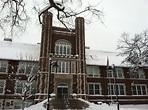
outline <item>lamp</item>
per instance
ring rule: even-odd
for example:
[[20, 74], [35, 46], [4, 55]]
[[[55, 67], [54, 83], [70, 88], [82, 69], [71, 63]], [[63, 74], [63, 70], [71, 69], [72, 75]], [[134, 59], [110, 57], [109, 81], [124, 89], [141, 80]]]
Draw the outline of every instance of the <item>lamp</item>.
[[50, 57], [49, 62], [49, 67], [48, 80], [48, 91], [47, 96], [48, 94], [47, 105], [47, 110], [49, 110], [49, 104], [50, 92], [50, 88], [51, 74], [51, 68], [52, 66], [57, 68], [58, 66], [57, 62], [55, 60], [53, 63]]
[[120, 110], [119, 106], [118, 97], [118, 92], [117, 88], [116, 79], [117, 75], [116, 77], [115, 65], [113, 63], [113, 65], [108, 67], [108, 71], [112, 71], [113, 72], [114, 80], [115, 87], [116, 99], [117, 106], [117, 110]]

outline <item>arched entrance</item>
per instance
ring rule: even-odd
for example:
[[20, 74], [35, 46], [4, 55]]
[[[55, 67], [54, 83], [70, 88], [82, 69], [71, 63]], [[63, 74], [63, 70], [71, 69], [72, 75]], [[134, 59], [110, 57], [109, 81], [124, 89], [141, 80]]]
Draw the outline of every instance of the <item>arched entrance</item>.
[[65, 83], [60, 83], [57, 87], [57, 98], [60, 99], [64, 99], [68, 97], [68, 85]]

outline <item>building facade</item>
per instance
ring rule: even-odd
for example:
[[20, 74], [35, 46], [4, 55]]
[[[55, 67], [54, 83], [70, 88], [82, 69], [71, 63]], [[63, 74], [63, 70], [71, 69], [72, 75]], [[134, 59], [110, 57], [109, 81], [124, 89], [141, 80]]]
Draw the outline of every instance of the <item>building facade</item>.
[[[139, 67], [135, 72], [134, 69], [136, 68], [132, 68], [127, 64], [121, 64], [121, 61], [124, 59], [118, 57], [114, 52], [96, 51], [95, 49], [95, 51], [88, 49], [86, 49], [86, 61], [87, 85], [87, 96], [89, 101], [95, 102], [99, 101], [108, 103], [113, 101], [114, 102], [119, 101], [120, 104], [143, 104], [148, 103], [148, 96], [147, 92], [148, 92], [147, 88], [148, 84], [148, 68], [144, 67]], [[110, 58], [108, 61], [106, 56], [108, 56]], [[109, 61], [110, 63], [109, 67], [108, 65], [107, 67]]]
[[10, 41], [2, 41], [4, 42], [0, 42], [0, 108], [3, 109], [16, 109], [21, 107], [22, 105], [23, 100], [24, 102], [24, 106], [28, 106], [32, 104], [33, 104], [35, 96], [34, 96], [36, 92], [36, 81], [31, 81], [33, 77], [32, 77], [33, 75], [35, 80], [36, 78], [37, 73], [38, 69], [39, 46], [40, 47], [37, 43], [37, 45], [27, 44], [14, 43]]
[[[114, 52], [110, 52], [95, 50], [90, 49], [85, 47], [85, 32], [84, 19], [80, 17], [76, 18], [75, 23], [75, 29], [69, 30], [64, 28], [56, 27], [52, 26], [52, 13], [45, 13], [43, 16], [43, 23], [41, 39], [41, 43], [32, 45], [33, 44], [25, 44], [15, 43], [12, 41], [4, 41], [0, 43], [0, 108], [19, 108], [22, 106], [28, 106], [33, 103], [36, 103], [43, 100], [47, 98], [48, 88], [50, 86], [49, 93], [55, 93], [57, 98], [62, 99], [67, 98], [71, 98], [73, 94], [77, 94], [77, 98], [78, 97], [88, 100], [92, 102], [105, 102], [107, 103], [119, 101], [120, 104], [141, 104], [148, 103], [148, 69], [145, 67], [140, 67], [134, 72], [129, 65], [125, 64], [121, 64], [123, 58], [119, 56]], [[24, 87], [29, 84], [29, 92], [25, 93]], [[33, 82], [29, 82], [32, 76], [35, 76]], [[54, 67], [54, 62], [57, 62], [58, 68]], [[23, 100], [25, 96], [27, 99]], [[48, 79], [50, 74], [50, 80]], [[24, 102], [24, 105], [21, 103]], [[109, 67], [112, 66], [112, 68]]]
[[50, 89], [50, 93], [54, 93], [57, 94], [57, 97], [63, 97], [63, 95], [67, 94], [66, 97], [68, 97], [73, 93], [78, 93], [81, 95], [80, 97], [86, 98], [86, 68], [85, 51], [84, 20], [83, 18], [76, 18], [75, 23], [75, 29], [74, 29], [70, 31], [67, 29], [62, 28], [52, 27], [52, 15], [53, 14], [49, 13], [43, 15], [43, 24], [42, 32], [41, 49], [39, 63], [40, 66], [39, 71], [40, 69], [39, 74], [37, 87], [38, 93], [40, 93], [38, 97], [36, 97], [36, 100], [42, 100], [48, 97], [46, 96], [48, 95], [41, 95], [47, 93], [48, 83], [47, 84], [48, 79], [49, 69], [49, 59], [52, 61], [57, 61], [59, 67], [55, 70], [53, 66], [51, 69], [51, 74]]

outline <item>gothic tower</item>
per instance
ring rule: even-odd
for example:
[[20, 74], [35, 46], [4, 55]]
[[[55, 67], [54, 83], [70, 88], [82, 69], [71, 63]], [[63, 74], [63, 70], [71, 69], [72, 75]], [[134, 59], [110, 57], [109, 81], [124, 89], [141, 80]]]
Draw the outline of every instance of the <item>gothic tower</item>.
[[[56, 98], [63, 98], [65, 94], [68, 98], [69, 97], [74, 93], [78, 94], [80, 98], [86, 98], [86, 71], [85, 50], [85, 34], [84, 19], [81, 17], [76, 18], [75, 23], [75, 29], [69, 30], [65, 28], [56, 27], [52, 26], [52, 14], [47, 12], [43, 14], [43, 24], [42, 28], [41, 45], [40, 51], [39, 70], [39, 74], [37, 80], [37, 91], [36, 100], [40, 101], [47, 98], [47, 89], [50, 83], [50, 93], [52, 93], [56, 94]], [[58, 66], [56, 69], [52, 64], [53, 62], [57, 62]], [[48, 77], [50, 73], [50, 79], [48, 82]]]

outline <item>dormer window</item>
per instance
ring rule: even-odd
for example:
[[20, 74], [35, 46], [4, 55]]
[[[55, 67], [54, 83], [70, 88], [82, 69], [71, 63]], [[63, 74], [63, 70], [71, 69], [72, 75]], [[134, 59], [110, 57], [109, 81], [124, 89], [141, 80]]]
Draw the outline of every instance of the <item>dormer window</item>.
[[60, 55], [71, 55], [71, 43], [69, 41], [65, 40], [58, 40], [57, 42], [56, 40], [55, 47], [55, 54]]

